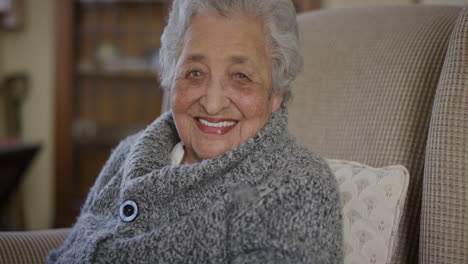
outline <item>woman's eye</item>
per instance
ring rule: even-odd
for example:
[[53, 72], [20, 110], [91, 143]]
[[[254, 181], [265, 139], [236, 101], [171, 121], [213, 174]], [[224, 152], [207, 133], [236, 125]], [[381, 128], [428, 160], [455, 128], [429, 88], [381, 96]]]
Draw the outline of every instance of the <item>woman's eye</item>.
[[189, 73], [189, 77], [196, 78], [200, 77], [201, 76], [201, 72], [199, 71], [192, 71]]
[[241, 73], [236, 73], [234, 76], [235, 78], [240, 79], [247, 79], [248, 78], [245, 74]]

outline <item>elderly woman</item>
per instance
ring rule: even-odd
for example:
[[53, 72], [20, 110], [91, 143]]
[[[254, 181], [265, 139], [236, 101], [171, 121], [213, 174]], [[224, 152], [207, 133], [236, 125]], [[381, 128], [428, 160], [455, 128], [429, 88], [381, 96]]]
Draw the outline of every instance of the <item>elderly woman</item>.
[[284, 103], [290, 92], [290, 84], [301, 69], [301, 59], [298, 49], [298, 36], [294, 8], [290, 0], [175, 0], [162, 38], [161, 59], [161, 83], [171, 95], [171, 111], [164, 114], [143, 131], [122, 141], [112, 154], [91, 190], [79, 217], [69, 237], [62, 247], [51, 252], [47, 259], [48, 263], [337, 263], [343, 262], [342, 243], [341, 211], [335, 180], [326, 163], [316, 155], [296, 145], [287, 128], [287, 112]]

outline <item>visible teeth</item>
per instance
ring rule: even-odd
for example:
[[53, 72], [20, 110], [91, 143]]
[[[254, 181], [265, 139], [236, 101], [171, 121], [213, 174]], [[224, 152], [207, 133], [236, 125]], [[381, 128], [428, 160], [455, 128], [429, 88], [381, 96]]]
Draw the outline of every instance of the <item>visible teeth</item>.
[[236, 121], [226, 121], [215, 123], [210, 122], [200, 118], [199, 120], [200, 122], [201, 123], [207, 126], [214, 127], [225, 127], [232, 126], [236, 124]]

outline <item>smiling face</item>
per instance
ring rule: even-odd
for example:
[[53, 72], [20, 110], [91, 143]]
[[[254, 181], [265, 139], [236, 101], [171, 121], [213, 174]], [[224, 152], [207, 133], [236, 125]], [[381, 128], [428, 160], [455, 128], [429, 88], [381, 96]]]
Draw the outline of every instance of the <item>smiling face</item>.
[[175, 83], [171, 90], [171, 99], [172, 111], [178, 132], [185, 146], [185, 155], [182, 163], [192, 163], [220, 155], [245, 142], [263, 127], [269, 119], [272, 112], [276, 111], [281, 106], [282, 96], [273, 93], [271, 81], [272, 77], [272, 60], [270, 56], [263, 26], [259, 19], [248, 16], [236, 16], [224, 17], [211, 12], [205, 12], [194, 17], [190, 26], [185, 34], [184, 45], [177, 63]]

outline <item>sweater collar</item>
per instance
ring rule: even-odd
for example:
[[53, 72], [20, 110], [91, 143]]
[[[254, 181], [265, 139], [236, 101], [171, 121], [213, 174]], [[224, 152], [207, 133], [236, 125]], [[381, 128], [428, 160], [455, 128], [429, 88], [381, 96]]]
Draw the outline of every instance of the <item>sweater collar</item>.
[[288, 136], [287, 122], [288, 116], [286, 107], [282, 105], [279, 110], [273, 113], [265, 126], [252, 137], [233, 149], [219, 156], [196, 163], [171, 166], [171, 153], [175, 145], [180, 141], [171, 112], [167, 112], [163, 114], [143, 131], [133, 146], [126, 162], [124, 173], [125, 181], [132, 180], [159, 170], [174, 171], [169, 174], [185, 174], [198, 175], [217, 174], [230, 170], [237, 165], [247, 156], [259, 151], [266, 151], [271, 144], [282, 144]]

